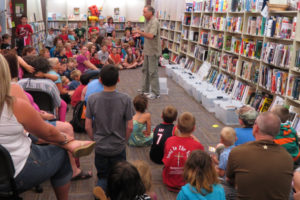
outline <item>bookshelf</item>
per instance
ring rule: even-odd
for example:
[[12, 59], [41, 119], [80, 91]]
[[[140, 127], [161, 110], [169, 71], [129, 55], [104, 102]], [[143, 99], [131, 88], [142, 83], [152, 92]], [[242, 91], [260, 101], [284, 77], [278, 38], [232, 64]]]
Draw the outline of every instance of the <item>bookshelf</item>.
[[218, 88], [222, 88], [234, 98], [241, 101], [246, 104], [250, 104], [258, 109], [260, 105], [251, 102], [251, 96], [259, 95], [270, 99], [269, 105], [277, 98], [281, 98], [289, 105], [300, 107], [300, 101], [299, 90], [293, 88], [300, 88], [300, 52], [300, 10], [282, 11], [269, 11], [268, 17], [264, 18], [261, 14], [261, 10], [263, 1], [259, 0], [195, 0], [191, 10], [187, 5], [187, 11], [182, 14], [182, 21], [175, 21], [171, 19], [161, 18], [161, 38], [170, 44], [171, 50], [170, 57], [171, 63], [179, 63], [180, 57], [185, 57], [185, 66], [189, 69], [198, 69], [204, 61], [208, 61], [212, 66], [209, 74], [206, 80]]

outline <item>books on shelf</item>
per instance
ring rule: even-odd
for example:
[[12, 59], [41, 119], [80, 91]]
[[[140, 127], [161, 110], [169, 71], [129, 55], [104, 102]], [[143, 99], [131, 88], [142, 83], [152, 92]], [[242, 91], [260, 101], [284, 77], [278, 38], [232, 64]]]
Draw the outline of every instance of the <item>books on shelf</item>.
[[202, 24], [200, 25], [204, 28], [206, 28], [211, 29], [212, 25], [212, 16], [210, 15], [203, 15], [202, 20]]
[[197, 42], [199, 38], [199, 33], [200, 32], [191, 30], [189, 34], [189, 40], [194, 41], [196, 41]]
[[215, 0], [215, 5], [214, 3], [215, 8], [215, 12], [226, 12], [228, 7], [228, 1], [226, 0]]
[[207, 61], [213, 65], [218, 66], [220, 65], [221, 60], [221, 56], [222, 52], [218, 51], [217, 51], [210, 49], [208, 53], [208, 56]]
[[184, 18], [182, 23], [184, 24], [182, 25], [190, 25], [191, 23], [191, 16], [189, 15], [184, 15]]
[[214, 7], [213, 3], [215, 2], [212, 0], [204, 0], [204, 6], [203, 4], [204, 8], [204, 11], [207, 12], [212, 12]]
[[176, 42], [178, 42], [179, 43], [181, 39], [181, 34], [180, 33], [176, 33]]
[[186, 43], [182, 43], [181, 47], [181, 51], [185, 53], [187, 53], [188, 44]]
[[205, 1], [199, 0], [194, 0], [193, 3], [193, 11], [195, 12], [199, 12], [203, 10], [204, 2]]
[[234, 55], [227, 54], [223, 54], [222, 59], [221, 68], [232, 74], [235, 74], [238, 60], [238, 56]]
[[256, 40], [245, 38], [242, 39], [241, 48], [241, 55], [246, 56], [252, 58], [260, 59], [261, 57], [261, 50], [263, 45], [261, 44], [263, 43], [262, 40]]
[[171, 22], [170, 24], [170, 28], [171, 30], [175, 30], [175, 22]]
[[224, 31], [225, 30], [226, 22], [226, 17], [212, 17], [212, 28], [213, 30], [217, 30]]
[[188, 12], [191, 12], [193, 9], [193, 3], [186, 3], [186, 10], [184, 11]]
[[198, 60], [205, 61], [207, 59], [208, 53], [208, 49], [202, 46], [197, 45], [196, 47], [195, 45], [194, 52], [195, 53], [193, 53], [196, 59], [197, 58]]
[[243, 8], [243, 6], [244, 0], [232, 0], [231, 3], [231, 12], [241, 12]]
[[220, 34], [222, 33], [218, 34], [211, 34], [210, 46], [216, 48], [220, 49], [220, 51], [223, 47], [224, 34]]
[[300, 68], [300, 47], [297, 51], [296, 49], [295, 62], [295, 67]]
[[256, 91], [255, 97], [253, 101], [250, 105], [256, 109], [257, 111], [262, 112], [268, 111], [273, 101], [273, 96], [264, 92], [260, 91]]
[[185, 61], [184, 68], [185, 68], [191, 71], [193, 69], [195, 62], [194, 64], [194, 60], [187, 58]]
[[235, 37], [236, 36], [226, 35], [225, 38], [225, 44], [224, 48], [227, 52], [228, 51], [238, 54], [240, 53], [241, 42], [242, 42], [241, 38]]
[[189, 34], [189, 29], [183, 29], [182, 32], [182, 38], [186, 39], [187, 41]]
[[243, 10], [250, 12], [258, 12], [262, 10], [263, 5], [264, 1], [262, 0], [245, 0], [243, 4]]
[[219, 73], [219, 71], [217, 69], [213, 68], [211, 68], [206, 79], [208, 83], [209, 83], [213, 84], [215, 81]]
[[271, 16], [267, 19], [266, 32], [265, 30], [267, 38], [268, 37], [272, 37], [284, 39], [293, 39], [295, 38], [296, 30], [296, 21], [297, 17], [277, 16]]
[[206, 31], [201, 31], [200, 33], [199, 42], [200, 44], [207, 45], [208, 47], [210, 40], [210, 33]]
[[286, 45], [278, 43], [270, 42], [266, 42], [265, 44], [264, 42], [263, 53], [263, 57], [262, 57], [264, 62], [270, 64], [275, 65], [273, 66], [288, 68], [290, 64], [290, 60], [292, 48], [292, 45]]
[[213, 84], [217, 89], [223, 91], [228, 94], [230, 94], [232, 90], [233, 84], [234, 86], [234, 81], [232, 77], [228, 76], [228, 75], [223, 73], [219, 73], [216, 78], [214, 83]]
[[199, 27], [200, 23], [200, 16], [193, 16], [192, 20], [192, 24], [190, 25], [194, 26]]
[[264, 35], [265, 29], [266, 18], [265, 18], [261, 16], [250, 16], [247, 21], [247, 33], [251, 35], [262, 36]]
[[119, 23], [115, 24], [115, 29], [118, 30], [125, 30], [125, 23]]
[[272, 69], [268, 66], [261, 66], [260, 72], [259, 81], [260, 86], [265, 88], [273, 93], [279, 94], [281, 95], [285, 95], [287, 86], [288, 73], [284, 71], [282, 71], [278, 69]]
[[242, 78], [255, 84], [256, 83], [258, 82], [259, 74], [259, 67], [258, 63], [254, 62], [250, 62], [242, 60], [241, 67], [239, 75]]
[[162, 26], [162, 28], [167, 29], [168, 29], [169, 25], [169, 21], [163, 21]]
[[226, 30], [232, 32], [241, 33], [242, 31], [243, 18], [241, 17], [227, 17]]
[[299, 97], [300, 89], [300, 76], [295, 76], [297, 75], [290, 74], [288, 82], [288, 86], [287, 95], [288, 96], [296, 100], [300, 100], [300, 95]]

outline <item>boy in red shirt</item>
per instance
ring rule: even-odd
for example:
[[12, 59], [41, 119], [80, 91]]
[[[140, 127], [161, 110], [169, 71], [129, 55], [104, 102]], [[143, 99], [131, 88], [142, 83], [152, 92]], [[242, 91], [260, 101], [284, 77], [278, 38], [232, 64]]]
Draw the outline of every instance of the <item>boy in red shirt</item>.
[[199, 149], [204, 150], [202, 144], [197, 141], [191, 136], [193, 131], [195, 130], [195, 118], [192, 114], [188, 112], [184, 112], [178, 119], [177, 127], [180, 132], [177, 136], [173, 136], [167, 139], [165, 144], [164, 155], [163, 159], [164, 167], [162, 177], [163, 175], [163, 181], [166, 185], [170, 191], [178, 192], [185, 183], [183, 177], [183, 173], [184, 165], [188, 157], [192, 151]]
[[109, 56], [110, 60], [113, 61], [113, 64], [120, 69], [124, 69], [123, 68], [121, 64], [121, 58], [119, 54], [117, 54], [117, 49], [116, 47], [112, 47], [112, 50], [110, 55]]
[[24, 46], [31, 45], [31, 36], [33, 32], [32, 27], [28, 24], [27, 23], [27, 18], [26, 16], [22, 16], [21, 19], [21, 24], [17, 25], [16, 30], [16, 35], [19, 39], [18, 46], [18, 51], [20, 51], [21, 52]]
[[58, 36], [64, 41], [62, 42], [67, 42], [68, 40], [68, 36], [66, 28], [62, 28], [61, 30], [61, 34]]
[[90, 35], [90, 38], [94, 37], [92, 36], [97, 36], [99, 33], [99, 29], [96, 25], [96, 22], [95, 21], [91, 21], [91, 26], [88, 31]]

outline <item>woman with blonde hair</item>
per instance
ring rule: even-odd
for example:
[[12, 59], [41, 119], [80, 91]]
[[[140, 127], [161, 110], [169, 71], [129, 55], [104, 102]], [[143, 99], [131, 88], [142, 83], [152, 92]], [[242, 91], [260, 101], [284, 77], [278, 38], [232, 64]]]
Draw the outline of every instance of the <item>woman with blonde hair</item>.
[[225, 200], [225, 193], [223, 187], [219, 183], [218, 177], [213, 165], [211, 157], [205, 152], [201, 150], [194, 150], [188, 158], [187, 162], [185, 164], [183, 176], [187, 184], [182, 187], [177, 197], [177, 200], [183, 200], [181, 199], [190, 200], [198, 199], [201, 200]]
[[[72, 176], [72, 171], [67, 153], [64, 149], [70, 151], [76, 157], [90, 154], [95, 143], [91, 141], [78, 141], [66, 134], [61, 133], [53, 126], [45, 122], [38, 113], [29, 103], [22, 99], [10, 96], [11, 78], [9, 67], [4, 57], [0, 54], [0, 138], [1, 136], [0, 144], [10, 153], [15, 170], [14, 178], [16, 183], [17, 191], [21, 193], [51, 178], [51, 183], [58, 200], [68, 200], [68, 192], [70, 185], [70, 180]], [[36, 145], [31, 142], [26, 131], [52, 144], [53, 145], [42, 146]]]

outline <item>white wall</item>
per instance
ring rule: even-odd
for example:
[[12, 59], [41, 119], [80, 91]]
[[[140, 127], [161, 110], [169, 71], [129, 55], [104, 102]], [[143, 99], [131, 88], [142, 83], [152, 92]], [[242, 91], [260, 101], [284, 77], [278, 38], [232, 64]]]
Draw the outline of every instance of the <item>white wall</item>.
[[[181, 17], [185, 9], [185, 4], [186, 0], [155, 0], [154, 2], [154, 6], [156, 10], [157, 11], [161, 11], [161, 13], [167, 12], [166, 18], [168, 18], [168, 15], [170, 15], [170, 19], [173, 20], [181, 20]], [[163, 17], [162, 15], [161, 17]]]
[[34, 13], [36, 17], [37, 22], [38, 21], [44, 20], [43, 19], [42, 12], [41, 1], [39, 0], [27, 0], [27, 13], [28, 21], [30, 22], [34, 21]]
[[93, 5], [97, 5], [97, 7], [98, 7], [102, 6], [103, 8], [101, 15], [106, 17], [107, 16], [113, 16], [114, 14], [114, 8], [119, 8], [120, 12], [119, 16], [125, 16], [127, 20], [138, 21], [139, 17], [142, 16], [142, 11], [145, 4], [145, 0], [47, 0], [47, 12], [50, 13], [58, 13], [58, 12], [62, 14], [73, 14], [74, 7], [79, 7], [80, 9], [80, 13], [83, 14], [87, 14], [87, 10], [89, 6]]

